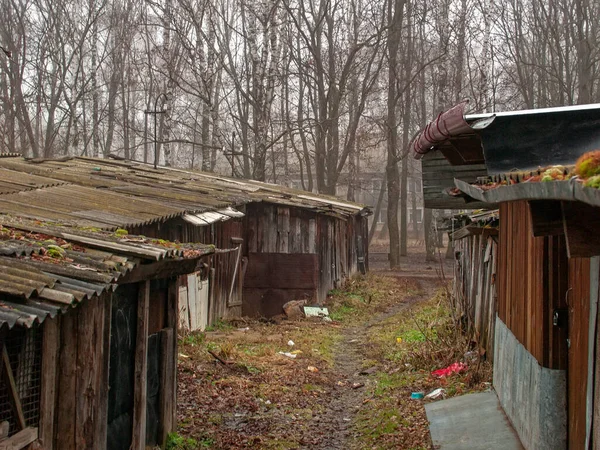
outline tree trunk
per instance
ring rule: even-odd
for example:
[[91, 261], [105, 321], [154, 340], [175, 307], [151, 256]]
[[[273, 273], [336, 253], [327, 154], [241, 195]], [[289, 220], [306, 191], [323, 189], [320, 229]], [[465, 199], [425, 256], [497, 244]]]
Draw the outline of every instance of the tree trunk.
[[398, 137], [396, 111], [397, 101], [397, 60], [404, 4], [404, 0], [395, 0], [392, 7], [392, 0], [388, 0], [388, 17], [390, 21], [388, 40], [388, 65], [387, 114], [386, 124], [387, 142], [387, 164], [386, 168], [388, 200], [387, 222], [389, 231], [390, 249], [389, 262], [392, 269], [400, 266], [400, 240], [398, 218], [398, 204], [400, 192], [400, 176], [398, 168]]

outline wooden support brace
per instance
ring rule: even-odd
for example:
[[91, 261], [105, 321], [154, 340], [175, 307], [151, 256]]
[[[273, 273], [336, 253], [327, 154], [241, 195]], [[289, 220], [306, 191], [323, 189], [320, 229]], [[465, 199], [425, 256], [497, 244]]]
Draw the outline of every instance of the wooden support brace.
[[10, 361], [7, 350], [5, 345], [2, 345], [2, 358], [4, 374], [8, 383], [9, 387], [9, 395], [14, 406], [18, 424], [21, 429], [25, 429], [26, 425], [21, 403], [18, 393], [11, 366]]
[[11, 437], [0, 442], [0, 450], [19, 450], [24, 448], [28, 446], [34, 442], [38, 437], [38, 428], [29, 427], [22, 430]]

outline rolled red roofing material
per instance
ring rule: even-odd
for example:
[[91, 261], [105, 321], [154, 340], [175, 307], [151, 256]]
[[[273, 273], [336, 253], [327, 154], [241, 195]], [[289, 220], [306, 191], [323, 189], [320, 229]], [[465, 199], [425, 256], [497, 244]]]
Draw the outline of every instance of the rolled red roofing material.
[[467, 99], [446, 111], [439, 114], [436, 119], [429, 123], [413, 142], [414, 159], [419, 159], [434, 146], [445, 141], [450, 137], [472, 132], [472, 128], [466, 121], [464, 116], [465, 110], [468, 101]]

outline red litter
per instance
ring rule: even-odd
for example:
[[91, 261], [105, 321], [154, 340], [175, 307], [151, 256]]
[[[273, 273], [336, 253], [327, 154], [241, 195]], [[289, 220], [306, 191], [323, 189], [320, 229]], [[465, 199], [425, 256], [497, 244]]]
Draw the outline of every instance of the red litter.
[[433, 377], [445, 377], [451, 375], [455, 373], [459, 373], [464, 371], [468, 368], [466, 364], [460, 362], [456, 362], [445, 368], [436, 370], [430, 373]]

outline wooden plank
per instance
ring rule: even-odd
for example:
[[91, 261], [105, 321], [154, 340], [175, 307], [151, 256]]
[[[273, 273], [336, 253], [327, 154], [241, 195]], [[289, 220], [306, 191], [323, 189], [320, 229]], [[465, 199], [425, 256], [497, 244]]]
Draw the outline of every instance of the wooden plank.
[[318, 275], [317, 271], [318, 263], [318, 255], [314, 254], [292, 254], [270, 253], [252, 253], [248, 255], [249, 261], [244, 282], [244, 287], [255, 288], [309, 289], [316, 288], [318, 281]]
[[54, 448], [54, 428], [56, 409], [56, 399], [57, 367], [59, 344], [59, 330], [58, 321], [61, 319], [57, 318], [44, 320], [43, 326], [42, 355], [40, 406], [40, 419], [39, 436], [40, 442], [44, 449], [51, 450]]
[[190, 326], [190, 330], [193, 331], [197, 330], [199, 326], [197, 318], [197, 303], [198, 299], [197, 278], [195, 274], [187, 274], [187, 297], [189, 309]]
[[19, 450], [24, 448], [28, 446], [34, 442], [38, 437], [38, 428], [27, 427], [9, 438], [0, 442], [0, 450]]
[[179, 312], [178, 316], [179, 318], [179, 323], [180, 327], [186, 330], [190, 330], [190, 318], [189, 313], [188, 294], [188, 290], [187, 275], [182, 275], [182, 283], [178, 286]]
[[568, 393], [568, 438], [569, 442], [568, 449], [584, 448], [586, 437], [587, 409], [588, 339], [590, 304], [590, 259], [574, 258], [569, 261], [569, 334], [570, 344], [569, 348]]
[[59, 376], [58, 379], [58, 399], [56, 404], [61, 406], [57, 409], [56, 440], [56, 444], [55, 448], [68, 450], [77, 448], [75, 443], [76, 413], [77, 380], [76, 376], [77, 358], [76, 350], [78, 341], [77, 328], [79, 309], [76, 309], [61, 317], [60, 328]]
[[94, 424], [98, 419], [95, 415], [96, 405], [95, 401], [99, 398], [98, 383], [99, 373], [102, 369], [101, 364], [103, 360], [101, 352], [102, 347], [96, 339], [97, 334], [103, 335], [103, 330], [95, 328], [104, 322], [100, 320], [103, 310], [101, 300], [97, 298], [82, 303], [78, 308], [77, 332], [78, 340], [76, 349], [71, 349], [76, 352], [76, 380], [77, 378], [75, 421], [75, 441], [77, 449], [94, 449], [98, 441], [94, 435], [95, 429]]
[[276, 251], [282, 253], [289, 253], [289, 245], [290, 223], [290, 211], [288, 207], [279, 207], [276, 209], [277, 213], [277, 240]]
[[[594, 450], [600, 450], [600, 308], [597, 308], [594, 342], [595, 342], [595, 348], [593, 353], [595, 364], [594, 371], [593, 400], [592, 427], [592, 442]], [[590, 277], [597, 282], [600, 277], [600, 273], [595, 274]], [[599, 291], [597, 300], [595, 301], [600, 302], [600, 293]], [[595, 288], [597, 291], [598, 287]]]
[[8, 391], [9, 397], [15, 409], [18, 425], [21, 429], [25, 429], [26, 425], [21, 402], [14, 377], [7, 350], [4, 344], [2, 346], [2, 364], [5, 378], [8, 383]]
[[132, 450], [145, 450], [146, 438], [147, 380], [147, 351], [148, 329], [148, 321], [150, 290], [150, 281], [140, 282], [138, 300], [138, 318], [136, 338], [135, 363], [134, 376], [134, 406], [133, 417]]
[[96, 389], [98, 393], [97, 406], [96, 404], [97, 412], [95, 427], [96, 438], [99, 448], [104, 448], [107, 441], [108, 423], [108, 407], [109, 373], [111, 336], [112, 294], [104, 294], [100, 299], [102, 303], [100, 307], [102, 311], [97, 317], [96, 326], [98, 330], [96, 334], [96, 344], [101, 350], [100, 354], [97, 359], [102, 366], [98, 372], [97, 383]]
[[317, 223], [315, 219], [310, 219], [309, 221], [308, 234], [308, 253], [316, 253], [317, 251]]
[[173, 428], [175, 428], [177, 421], [177, 415], [176, 407], [177, 399], [176, 395], [177, 391], [177, 366], [178, 344], [178, 323], [177, 314], [179, 301], [178, 296], [179, 289], [178, 288], [179, 278], [175, 278], [170, 280], [169, 279], [168, 290], [167, 319], [167, 327], [173, 329], [172, 358], [173, 372], [171, 390], [174, 394], [173, 406], [171, 413], [171, 423]]
[[176, 371], [176, 363], [173, 344], [174, 338], [174, 334], [173, 329], [168, 328], [160, 331], [160, 341], [162, 358], [161, 371], [161, 386], [159, 404], [160, 409], [159, 416], [159, 432], [158, 439], [161, 446], [165, 445], [168, 434], [173, 431], [174, 427], [173, 421], [174, 417], [173, 410], [176, 404], [176, 391], [173, 389], [175, 385], [174, 379]]

